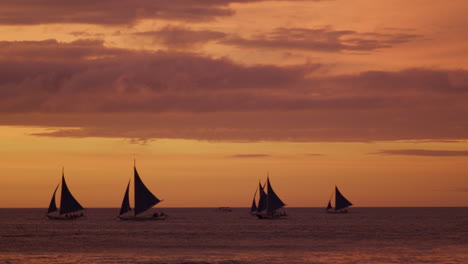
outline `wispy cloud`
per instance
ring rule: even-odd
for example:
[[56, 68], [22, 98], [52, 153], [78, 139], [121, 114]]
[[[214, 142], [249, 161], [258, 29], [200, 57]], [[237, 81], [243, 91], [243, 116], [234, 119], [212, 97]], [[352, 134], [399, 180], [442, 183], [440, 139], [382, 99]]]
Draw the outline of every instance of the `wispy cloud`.
[[271, 157], [271, 155], [265, 154], [234, 154], [236, 155], [231, 155], [227, 157], [229, 158], [260, 158]]
[[389, 48], [395, 45], [413, 41], [422, 37], [415, 34], [410, 34], [405, 31], [401, 32], [394, 31], [386, 33], [364, 32], [363, 33], [350, 30], [335, 30], [329, 27], [315, 29], [305, 28], [277, 28], [270, 32], [262, 33], [252, 36], [242, 36], [230, 34], [221, 31], [205, 30], [195, 30], [188, 27], [174, 26], [166, 26], [158, 30], [132, 33], [132, 36], [138, 36], [148, 38], [154, 43], [162, 44], [170, 48], [185, 48], [213, 41], [227, 45], [237, 46], [244, 48], [267, 49], [302, 50], [310, 51], [331, 52], [354, 51], [373, 51], [377, 49]]
[[421, 156], [444, 157], [455, 156], [468, 156], [468, 150], [466, 151], [452, 150], [438, 150], [418, 149], [404, 149], [400, 150], [381, 150], [377, 152], [376, 152], [370, 154], [391, 155], [400, 155]]
[[468, 187], [458, 187], [460, 188], [455, 188], [456, 191], [460, 192], [464, 192], [468, 193]]
[[192, 30], [188, 28], [184, 27], [176, 26], [167, 26], [159, 30], [133, 33], [132, 36], [141, 36], [146, 38], [150, 38], [152, 42], [164, 45], [171, 48], [187, 48], [206, 43], [210, 41], [222, 39], [222, 38], [227, 37], [225, 33], [216, 31], [208, 30]]
[[441, 188], [433, 189], [433, 191], [446, 192], [455, 192], [468, 193], [468, 186], [459, 186], [461, 187], [445, 188]]
[[25, 61], [29, 63], [36, 61], [47, 61], [49, 64], [57, 61], [67, 61], [74, 60], [75, 64], [79, 63], [83, 60], [90, 60], [107, 58], [126, 55], [132, 53], [124, 49], [112, 48], [108, 48], [103, 45], [105, 43], [101, 40], [91, 39], [81, 39], [71, 42], [60, 42], [54, 39], [47, 39], [49, 40], [37, 41], [0, 41], [0, 60], [5, 61]]
[[329, 27], [315, 29], [303, 28], [277, 28], [271, 32], [264, 34], [259, 34], [250, 37], [232, 36], [221, 41], [226, 44], [244, 47], [272, 49], [302, 50], [328, 52], [355, 51], [372, 51], [378, 49], [391, 47], [398, 44], [405, 43], [420, 38], [421, 36], [404, 32], [398, 33], [382, 33], [366, 32], [362, 33], [351, 30], [335, 30]]

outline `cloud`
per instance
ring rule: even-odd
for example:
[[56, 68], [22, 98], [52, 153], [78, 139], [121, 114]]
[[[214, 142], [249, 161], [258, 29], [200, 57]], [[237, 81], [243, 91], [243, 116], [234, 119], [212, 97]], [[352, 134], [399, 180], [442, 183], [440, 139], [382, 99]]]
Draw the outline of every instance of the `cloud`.
[[192, 30], [188, 28], [182, 27], [166, 26], [160, 30], [154, 31], [139, 32], [132, 34], [135, 36], [141, 36], [151, 38], [154, 43], [159, 43], [171, 48], [186, 48], [198, 45], [199, 44], [203, 44], [210, 41], [217, 40], [224, 38], [227, 35], [224, 33], [215, 31], [207, 30]]
[[227, 6], [231, 3], [239, 1], [231, 0], [221, 0], [217, 1], [207, 0], [196, 1], [192, 0], [167, 1], [163, 0], [125, 0], [117, 2], [108, 0], [96, 1], [85, 0], [83, 1], [73, 1], [47, 0], [43, 1], [39, 4], [33, 0], [26, 0], [12, 1], [5, 0], [0, 2], [0, 10], [2, 10], [0, 17], [0, 24], [7, 25], [24, 25], [33, 24], [66, 23], [98, 24], [105, 25], [117, 25], [132, 24], [141, 19], [159, 19], [189, 21], [202, 21], [211, 20], [217, 17], [230, 16], [235, 12]]
[[179, 0], [175, 1], [159, 0], [124, 0], [116, 2], [109, 0], [92, 1], [92, 0], [69, 1], [53, 0], [44, 0], [39, 3], [34, 0], [2, 0], [0, 3], [0, 25], [28, 25], [58, 23], [71, 23], [88, 24], [111, 25], [128, 25], [133, 24], [142, 19], [151, 19], [170, 20], [190, 22], [197, 22], [214, 20], [214, 18], [232, 16], [235, 12], [229, 6], [233, 3], [241, 3], [258, 2], [264, 0]]
[[258, 158], [271, 157], [271, 155], [265, 154], [237, 154], [228, 156], [230, 158]]
[[330, 52], [355, 51], [373, 51], [377, 49], [389, 48], [397, 44], [405, 43], [421, 37], [415, 34], [402, 33], [374, 33], [368, 32], [362, 33], [351, 30], [334, 30], [329, 27], [315, 29], [303, 28], [278, 28], [266, 34], [259, 34], [249, 37], [232, 36], [222, 41], [225, 44], [251, 48], [280, 49], [290, 49], [311, 51]]
[[468, 124], [465, 118], [468, 114], [468, 71], [457, 70], [411, 69], [393, 72], [371, 71], [353, 75], [321, 76], [314, 74], [324, 66], [317, 63], [284, 67], [272, 65], [242, 65], [225, 58], [217, 59], [192, 53], [131, 51], [105, 47], [103, 41], [83, 40], [67, 43], [49, 40], [33, 42], [0, 42], [0, 125], [28, 125], [61, 128], [40, 135], [60, 137], [109, 137], [132, 138], [142, 141], [157, 138], [179, 138], [213, 140], [347, 141], [408, 140], [467, 140]]
[[398, 32], [392, 29], [392, 33], [361, 33], [350, 30], [334, 30], [329, 27], [316, 29], [302, 28], [277, 28], [270, 32], [265, 34], [259, 34], [249, 37], [243, 37], [218, 31], [206, 30], [194, 30], [187, 27], [175, 26], [167, 26], [159, 30], [132, 33], [132, 36], [136, 36], [148, 38], [154, 43], [161, 44], [169, 48], [187, 48], [213, 41], [223, 44], [237, 46], [242, 48], [299, 50], [329, 52], [356, 51], [372, 51], [383, 48], [389, 48], [395, 45], [408, 42], [420, 38], [421, 36], [404, 32]]
[[438, 150], [416, 149], [403, 149], [401, 150], [381, 150], [371, 154], [392, 155], [400, 155], [421, 156], [443, 157], [456, 156], [468, 156], [468, 150], [466, 151], [450, 150]]
[[44, 61], [48, 62], [93, 59], [99, 59], [125, 55], [130, 53], [127, 50], [115, 48], [106, 48], [102, 40], [90, 39], [81, 39], [71, 42], [59, 42], [53, 38], [48, 40], [38, 41], [0, 41], [0, 60], [5, 61]]

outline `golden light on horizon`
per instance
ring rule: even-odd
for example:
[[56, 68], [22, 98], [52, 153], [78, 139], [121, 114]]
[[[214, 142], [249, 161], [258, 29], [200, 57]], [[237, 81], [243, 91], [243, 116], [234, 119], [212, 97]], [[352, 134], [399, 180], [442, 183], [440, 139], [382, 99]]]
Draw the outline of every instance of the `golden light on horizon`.
[[54, 187], [59, 182], [63, 165], [69, 186], [85, 207], [119, 207], [125, 186], [132, 175], [133, 159], [135, 157], [140, 175], [156, 194], [165, 200], [159, 207], [215, 207], [219, 206], [248, 207], [258, 180], [264, 181], [268, 171], [273, 185], [290, 207], [323, 207], [335, 184], [341, 187], [357, 206], [428, 206], [427, 201], [432, 206], [462, 206], [465, 194], [459, 187], [465, 183], [467, 166], [465, 157], [416, 157], [376, 154], [380, 149], [394, 149], [409, 148], [416, 145], [420, 148], [432, 148], [436, 146], [440, 150], [466, 147], [467, 143], [444, 143], [386, 142], [364, 143], [322, 142], [314, 143], [292, 142], [267, 142], [243, 143], [166, 139], [151, 141], [144, 144], [133, 144], [121, 138], [111, 139], [89, 138], [55, 138], [27, 135], [33, 133], [38, 133], [44, 129], [25, 127], [2, 127], [2, 148], [0, 154], [2, 174], [9, 177], [2, 177], [3, 184], [0, 194], [1, 207], [46, 207]]

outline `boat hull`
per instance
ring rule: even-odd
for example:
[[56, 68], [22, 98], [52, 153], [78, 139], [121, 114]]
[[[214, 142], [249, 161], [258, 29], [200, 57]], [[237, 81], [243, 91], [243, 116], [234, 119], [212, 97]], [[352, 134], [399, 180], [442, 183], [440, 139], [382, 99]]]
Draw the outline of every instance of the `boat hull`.
[[260, 219], [272, 220], [275, 219], [286, 219], [287, 217], [288, 216], [284, 213], [276, 213], [272, 214], [256, 214], [257, 218]]
[[161, 217], [133, 217], [123, 217], [119, 216], [118, 218], [123, 221], [159, 221], [164, 220], [168, 217], [165, 216]]
[[348, 212], [348, 210], [341, 210], [337, 211], [325, 211], [329, 214], [347, 214]]
[[68, 217], [60, 215], [55, 216], [51, 215], [47, 215], [48, 219], [51, 220], [60, 220], [69, 221], [76, 220], [80, 218], [84, 217], [84, 215], [80, 215], [73, 217]]

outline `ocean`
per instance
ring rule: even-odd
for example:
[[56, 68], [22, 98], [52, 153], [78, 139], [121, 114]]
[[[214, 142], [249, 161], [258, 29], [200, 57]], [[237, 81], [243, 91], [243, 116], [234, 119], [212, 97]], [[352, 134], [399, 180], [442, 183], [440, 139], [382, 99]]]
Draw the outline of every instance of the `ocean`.
[[220, 212], [212, 208], [168, 208], [158, 209], [169, 215], [167, 220], [146, 222], [120, 221], [114, 217], [120, 209], [86, 209], [86, 218], [73, 221], [52, 221], [45, 217], [45, 209], [0, 209], [0, 263], [88, 263], [133, 263], [206, 264], [307, 263], [468, 263], [468, 208], [352, 208], [349, 214], [325, 214], [323, 208], [285, 208], [289, 219], [260, 220], [250, 216], [247, 208], [233, 208], [232, 212]]

